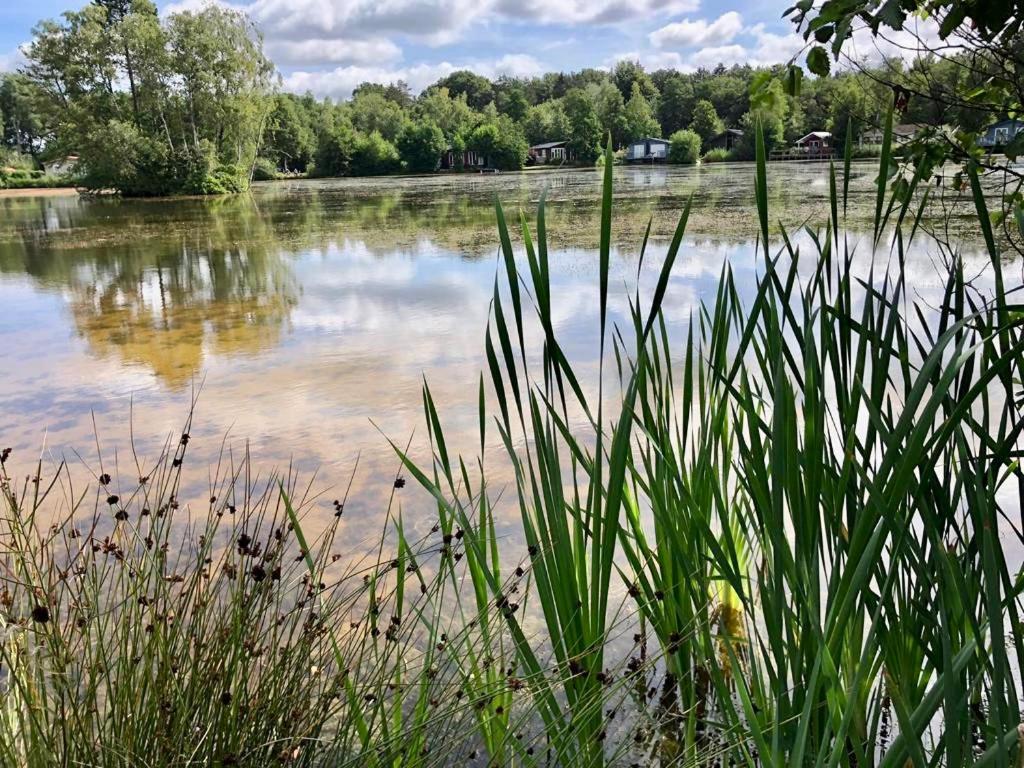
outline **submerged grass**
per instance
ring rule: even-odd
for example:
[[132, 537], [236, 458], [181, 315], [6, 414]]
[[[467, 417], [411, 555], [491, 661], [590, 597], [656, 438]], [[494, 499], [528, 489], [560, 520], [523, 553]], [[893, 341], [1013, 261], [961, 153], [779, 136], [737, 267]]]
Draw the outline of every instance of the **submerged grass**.
[[[608, 327], [613, 163], [605, 163], [600, 236], [600, 358], [597, 393], [588, 395], [561, 346], [554, 325], [544, 200], [532, 230], [521, 216], [524, 261], [516, 260], [507, 218], [497, 206], [500, 259], [479, 389], [479, 456], [452, 455], [428, 384], [422, 398], [433, 460], [420, 466], [395, 444], [399, 464], [436, 502], [437, 522], [428, 537], [411, 542], [397, 507], [388, 511], [389, 542], [364, 561], [339, 560], [336, 523], [312, 538], [302, 527], [312, 494], [287, 477], [253, 478], [248, 457], [220, 463], [207, 509], [190, 511], [177, 501], [189, 438], [187, 428], [125, 492], [101, 470], [91, 491], [74, 492], [66, 468], [16, 484], [3, 468], [0, 748], [4, 765], [614, 765], [1010, 766], [1020, 759], [1021, 580], [1006, 544], [1022, 545], [1021, 388], [1024, 317], [1005, 281], [976, 169], [967, 169], [994, 277], [991, 291], [972, 284], [955, 253], [947, 259], [941, 302], [927, 306], [907, 283], [904, 256], [918, 232], [916, 176], [890, 193], [891, 159], [883, 142], [872, 240], [890, 243], [888, 263], [857, 272], [856, 244], [844, 228], [849, 167], [830, 168], [831, 217], [826, 229], [772, 239], [763, 142], [759, 140], [756, 185], [761, 266], [754, 296], [743, 297], [726, 264], [715, 296], [692, 317], [686, 339], [671, 339], [662, 310], [674, 264], [681, 256], [691, 206], [685, 205], [648, 299], [632, 297], [629, 327]], [[499, 547], [493, 511], [500, 502], [518, 507], [526, 550], [521, 561]], [[490, 487], [483, 448], [495, 429], [514, 475], [513, 489]], [[541, 350], [527, 348], [531, 323], [544, 335]], [[621, 386], [605, 391], [604, 362]]]

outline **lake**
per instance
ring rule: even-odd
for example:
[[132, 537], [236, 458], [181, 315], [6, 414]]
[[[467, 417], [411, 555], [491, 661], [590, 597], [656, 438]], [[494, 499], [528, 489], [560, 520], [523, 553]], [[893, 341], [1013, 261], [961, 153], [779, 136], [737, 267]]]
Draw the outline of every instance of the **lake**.
[[[5, 363], [0, 392], [0, 447], [13, 447], [15, 465], [26, 474], [40, 455], [50, 464], [67, 458], [75, 475], [84, 479], [112, 469], [135, 478], [130, 435], [151, 463], [166, 436], [179, 432], [197, 393], [191, 460], [195, 498], [205, 494], [206, 464], [230, 449], [236, 461], [247, 445], [263, 473], [292, 466], [326, 495], [317, 502], [327, 515], [355, 469], [346, 522], [353, 540], [377, 534], [399, 464], [384, 435], [412, 446], [413, 456], [428, 456], [420, 391], [427, 378], [454, 446], [471, 452], [476, 438], [478, 381], [496, 266], [495, 196], [514, 220], [521, 208], [532, 222], [537, 201], [546, 189], [557, 329], [571, 358], [597, 382], [597, 254], [600, 175], [592, 169], [536, 173], [280, 182], [257, 185], [251, 194], [224, 199], [130, 200], [40, 196], [0, 198], [0, 328]], [[691, 168], [616, 168], [611, 319], [622, 322], [635, 286], [639, 245], [649, 218], [653, 237], [641, 285], [650, 286], [680, 211], [692, 194], [694, 207], [685, 244], [667, 294], [666, 313], [672, 333], [681, 333], [702, 301], [713, 298], [722, 266], [729, 261], [740, 284], [752, 289], [756, 274], [753, 166], [734, 164]], [[828, 166], [821, 164], [779, 164], [768, 167], [771, 214], [796, 232], [802, 224], [823, 225], [828, 213]], [[869, 224], [874, 206], [875, 166], [856, 164], [850, 190], [851, 221]], [[930, 240], [921, 239], [909, 262], [915, 292], [924, 297], [938, 289]], [[399, 499], [412, 528], [430, 525], [427, 499], [410, 487]], [[968, 217], [953, 220], [953, 234], [970, 251], [972, 234]], [[860, 252], [867, 265], [871, 251], [865, 240]], [[508, 523], [519, 513], [507, 503]]]

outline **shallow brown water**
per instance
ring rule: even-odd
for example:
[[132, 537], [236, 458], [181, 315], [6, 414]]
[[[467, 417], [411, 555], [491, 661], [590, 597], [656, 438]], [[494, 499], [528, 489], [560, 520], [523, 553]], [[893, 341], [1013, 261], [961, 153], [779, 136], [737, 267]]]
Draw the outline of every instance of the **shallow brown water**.
[[[107, 469], [114, 464], [131, 474], [128, 424], [132, 423], [141, 452], [152, 458], [163, 438], [181, 428], [194, 390], [201, 388], [193, 434], [194, 490], [201, 493], [207, 462], [219, 453], [224, 435], [236, 453], [248, 441], [262, 470], [293, 465], [307, 475], [320, 468], [317, 488], [343, 487], [359, 461], [346, 523], [354, 536], [372, 536], [382, 521], [398, 462], [383, 435], [412, 443], [414, 456], [426, 456], [420, 390], [425, 376], [442, 411], [452, 450], [475, 446], [477, 386], [496, 263], [495, 195], [513, 220], [522, 207], [529, 217], [546, 187], [557, 330], [591, 386], [596, 380], [597, 259], [599, 174], [587, 170], [533, 174], [284, 182], [256, 186], [251, 195], [215, 200], [137, 201], [37, 196], [0, 199], [0, 341], [4, 349], [0, 391], [0, 447], [12, 446], [17, 466], [27, 472], [42, 448], [49, 463], [66, 457], [81, 475], [99, 472], [93, 422]], [[754, 285], [757, 218], [753, 208], [753, 168], [748, 165], [721, 165], [697, 169], [617, 168], [611, 315], [621, 322], [635, 282], [637, 252], [648, 218], [653, 218], [649, 273], [654, 273], [683, 204], [693, 194], [694, 212], [665, 304], [671, 330], [681, 332], [701, 301], [713, 298], [722, 265], [729, 260], [741, 285]], [[827, 214], [827, 165], [771, 165], [769, 189], [773, 219], [794, 227], [822, 224]], [[851, 221], [868, 223], [873, 206], [874, 167], [857, 165], [851, 189]], [[429, 503], [410, 486], [399, 497], [412, 528], [429, 526]], [[912, 264], [916, 289], [927, 293], [932, 266], [925, 248]], [[506, 504], [509, 524], [518, 514]]]

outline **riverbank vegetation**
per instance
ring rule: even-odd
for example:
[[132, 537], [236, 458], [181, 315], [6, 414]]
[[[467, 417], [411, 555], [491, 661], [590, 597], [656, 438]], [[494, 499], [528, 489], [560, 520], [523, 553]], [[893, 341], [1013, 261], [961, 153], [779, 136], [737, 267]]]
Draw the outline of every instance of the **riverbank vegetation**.
[[[454, 455], [427, 381], [422, 404], [432, 459], [416, 464], [396, 442], [392, 500], [380, 548], [355, 561], [338, 531], [348, 498], [322, 498], [292, 475], [260, 478], [250, 457], [225, 454], [216, 468], [190, 466], [191, 423], [169, 440], [157, 458], [104, 456], [84, 489], [63, 466], [13, 470], [20, 457], [2, 456], [0, 748], [9, 764], [199, 765], [881, 765], [1012, 765], [1017, 758], [1023, 633], [1020, 620], [1021, 581], [1006, 549], [1023, 535], [1019, 514], [1020, 386], [1024, 331], [973, 164], [966, 170], [990, 262], [985, 281], [967, 273], [955, 250], [932, 243], [944, 284], [934, 302], [910, 285], [903, 256], [920, 238], [917, 185], [895, 197], [887, 189], [891, 131], [886, 132], [869, 243], [846, 227], [847, 165], [829, 167], [830, 213], [820, 229], [773, 233], [764, 142], [759, 140], [751, 235], [759, 241], [759, 282], [749, 296], [723, 267], [717, 290], [694, 313], [686, 339], [669, 339], [664, 321], [673, 270], [684, 259], [690, 205], [684, 205], [662, 259], [643, 240], [628, 325], [608, 326], [613, 162], [604, 162], [597, 281], [599, 359], [616, 386], [584, 381], [563, 349], [554, 318], [545, 204], [517, 222], [497, 208], [498, 272], [479, 387], [479, 455]], [[399, 503], [417, 488], [427, 492], [437, 517], [414, 536]], [[182, 477], [195, 470], [209, 486], [208, 498], [190, 504]], [[500, 538], [494, 520], [510, 511], [518, 521], [515, 539]], [[510, 487], [489, 480], [498, 463], [514, 468]]]

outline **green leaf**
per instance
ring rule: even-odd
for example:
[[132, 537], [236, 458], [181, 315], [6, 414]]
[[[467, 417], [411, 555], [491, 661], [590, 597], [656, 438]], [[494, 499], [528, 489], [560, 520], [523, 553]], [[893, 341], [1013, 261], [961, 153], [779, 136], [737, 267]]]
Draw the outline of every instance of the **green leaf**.
[[830, 71], [830, 60], [827, 51], [821, 46], [815, 46], [807, 53], [807, 64], [808, 68], [812, 73], [823, 77], [828, 75]]

